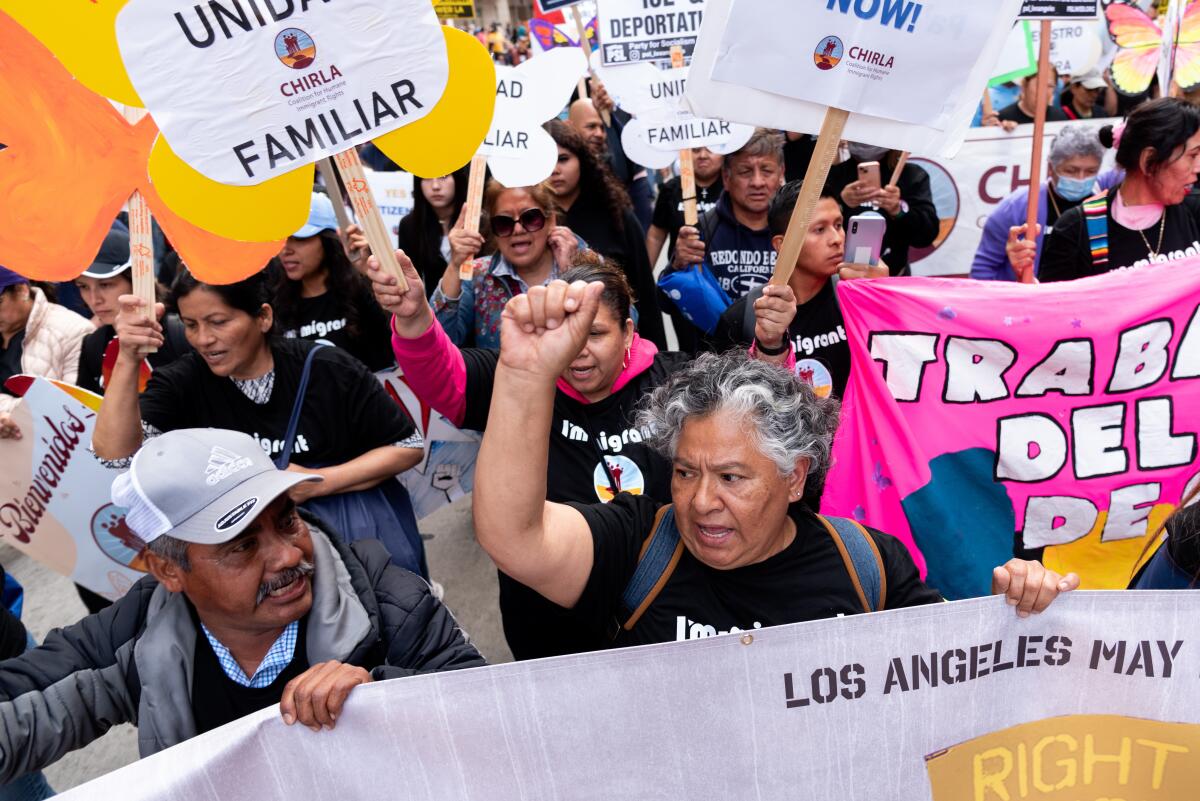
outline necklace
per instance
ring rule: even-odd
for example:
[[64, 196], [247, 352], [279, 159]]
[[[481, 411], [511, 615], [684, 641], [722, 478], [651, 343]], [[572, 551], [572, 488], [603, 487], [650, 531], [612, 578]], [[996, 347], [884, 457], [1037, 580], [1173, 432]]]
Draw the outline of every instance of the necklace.
[[1139, 229], [1138, 232], [1142, 239], [1149, 253], [1152, 258], [1157, 258], [1162, 247], [1163, 238], [1165, 230], [1166, 209], [1164, 208], [1160, 222], [1157, 247], [1152, 249], [1143, 231]]
[[1047, 187], [1047, 194], [1054, 209], [1056, 219], [1061, 217], [1061, 212], [1059, 207], [1052, 187]]

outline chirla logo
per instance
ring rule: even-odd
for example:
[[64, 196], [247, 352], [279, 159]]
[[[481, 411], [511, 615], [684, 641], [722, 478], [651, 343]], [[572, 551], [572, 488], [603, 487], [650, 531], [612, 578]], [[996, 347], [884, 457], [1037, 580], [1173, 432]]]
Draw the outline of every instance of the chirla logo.
[[842, 41], [837, 36], [829, 36], [822, 39], [814, 51], [814, 63], [820, 70], [830, 70], [837, 66], [843, 58], [844, 48]]
[[278, 34], [274, 43], [275, 54], [285, 66], [295, 69], [303, 69], [309, 67], [315, 60], [316, 50], [315, 41], [304, 31], [297, 28], [288, 28]]

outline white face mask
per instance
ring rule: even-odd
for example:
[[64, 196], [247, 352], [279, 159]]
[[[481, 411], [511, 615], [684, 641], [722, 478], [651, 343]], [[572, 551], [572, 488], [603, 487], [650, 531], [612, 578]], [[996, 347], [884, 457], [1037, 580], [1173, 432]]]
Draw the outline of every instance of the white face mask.
[[853, 142], [849, 142], [848, 147], [850, 154], [862, 161], [879, 161], [889, 152], [889, 148], [881, 147]]

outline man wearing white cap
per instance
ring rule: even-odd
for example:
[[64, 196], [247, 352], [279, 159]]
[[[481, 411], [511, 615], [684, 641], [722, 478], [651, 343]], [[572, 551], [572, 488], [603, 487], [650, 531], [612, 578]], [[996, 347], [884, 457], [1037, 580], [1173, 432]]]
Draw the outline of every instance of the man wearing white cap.
[[127, 508], [126, 525], [146, 546], [143, 556], [150, 573], [110, 608], [48, 635], [43, 646], [0, 664], [0, 784], [46, 765], [97, 738], [117, 722], [135, 722], [139, 729], [139, 751], [146, 756], [278, 702], [285, 722], [332, 729], [352, 688], [372, 680], [484, 665], [484, 661], [422, 578], [393, 565], [381, 544], [365, 539], [348, 546], [298, 514], [287, 490], [318, 476], [278, 470], [250, 436], [220, 429], [180, 429], [146, 442], [113, 486], [113, 502]]

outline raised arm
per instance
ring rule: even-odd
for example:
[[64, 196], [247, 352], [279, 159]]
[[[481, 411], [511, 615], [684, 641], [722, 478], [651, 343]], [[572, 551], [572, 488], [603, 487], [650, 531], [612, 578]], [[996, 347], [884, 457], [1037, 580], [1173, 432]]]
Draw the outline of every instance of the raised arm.
[[546, 287], [535, 287], [509, 300], [501, 320], [501, 348], [489, 419], [477, 461], [474, 495], [474, 522], [477, 539], [501, 571], [561, 606], [573, 607], [584, 590], [593, 565], [592, 536], [583, 515], [575, 508], [545, 501], [548, 454], [556, 379], [582, 349], [596, 314], [603, 284], [555, 281]]
[[[142, 433], [138, 389], [139, 371], [145, 348], [149, 346], [161, 348], [164, 343], [162, 326], [158, 320], [146, 320], [139, 309], [146, 303], [135, 295], [123, 295], [118, 299], [121, 307], [115, 322], [116, 334], [119, 339], [119, 352], [98, 415], [93, 435], [93, 449], [99, 459], [110, 460], [122, 459], [135, 453], [142, 443]], [[156, 318], [162, 318], [163, 304], [156, 304]]]

